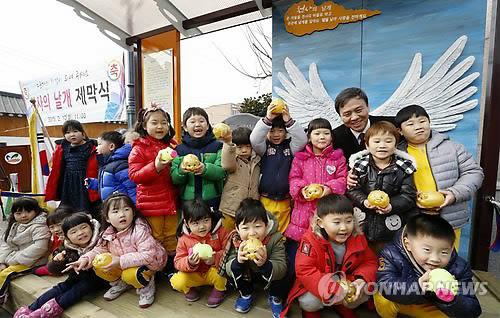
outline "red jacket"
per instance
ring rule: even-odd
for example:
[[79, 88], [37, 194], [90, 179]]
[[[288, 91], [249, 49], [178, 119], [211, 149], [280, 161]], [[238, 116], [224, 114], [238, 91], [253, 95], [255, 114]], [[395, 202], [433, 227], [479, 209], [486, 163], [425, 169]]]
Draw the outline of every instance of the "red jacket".
[[[176, 269], [183, 272], [199, 272], [203, 273], [208, 271], [211, 266], [218, 267], [219, 264], [224, 253], [224, 249], [228, 236], [228, 232], [221, 226], [222, 222], [220, 220], [212, 231], [203, 238], [192, 234], [184, 227], [183, 232], [185, 233], [179, 238], [176, 250], [176, 254], [174, 260], [174, 264]], [[188, 263], [189, 250], [197, 243], [209, 244], [215, 253], [214, 256], [214, 265], [208, 265], [201, 261], [195, 268]]]
[[[322, 285], [320, 282], [325, 275], [336, 272], [335, 267], [336, 262], [334, 252], [330, 242], [309, 229], [304, 235], [301, 241], [297, 252], [295, 264], [296, 280], [293, 287], [288, 296], [287, 306], [282, 313], [281, 318], [285, 316], [293, 300], [306, 293], [309, 292], [323, 301], [328, 299], [336, 292], [339, 287], [337, 283], [332, 283], [327, 286]], [[351, 235], [346, 242], [346, 250], [340, 270], [346, 274], [346, 278], [350, 281], [360, 278], [367, 282], [375, 282], [378, 265], [378, 259], [368, 246], [365, 236], [362, 234], [355, 235]]]
[[155, 167], [155, 159], [159, 151], [168, 147], [175, 148], [176, 142], [172, 139], [169, 144], [163, 143], [165, 142], [149, 136], [145, 138], [139, 138], [133, 142], [133, 147], [128, 159], [129, 165], [129, 178], [137, 185], [136, 189], [137, 193], [136, 202], [137, 208], [142, 212], [144, 216], [155, 216], [176, 215], [177, 190], [173, 185], [170, 174], [170, 164], [158, 173]]
[[[61, 176], [61, 172], [64, 171], [63, 162], [63, 149], [62, 144], [58, 143], [52, 157], [52, 166], [50, 174], [46, 185], [45, 194], [45, 201], [56, 200], [60, 200], [59, 185], [62, 180], [60, 180]], [[91, 149], [91, 153], [87, 163], [86, 178], [98, 178], [98, 162], [96, 156], [96, 147], [94, 144]], [[88, 189], [88, 193], [90, 202], [94, 202], [100, 199], [98, 191]]]

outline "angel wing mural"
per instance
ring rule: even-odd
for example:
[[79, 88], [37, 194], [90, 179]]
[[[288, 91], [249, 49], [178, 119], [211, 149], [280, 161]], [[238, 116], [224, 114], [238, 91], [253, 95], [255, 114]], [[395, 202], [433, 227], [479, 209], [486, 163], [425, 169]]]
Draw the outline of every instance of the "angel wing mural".
[[[478, 99], [468, 99], [479, 90], [472, 83], [480, 75], [477, 71], [464, 77], [463, 76], [473, 65], [475, 58], [471, 55], [452, 67], [460, 57], [467, 42], [467, 35], [458, 38], [441, 56], [426, 73], [422, 76], [422, 53], [416, 53], [406, 74], [399, 86], [389, 98], [389, 99], [372, 111], [371, 115], [395, 116], [400, 109], [411, 104], [418, 104], [425, 108], [431, 118], [431, 128], [442, 132], [453, 130], [463, 117], [463, 113], [477, 107]], [[291, 59], [286, 57], [284, 63], [289, 78], [282, 73], [278, 73], [278, 78], [283, 87], [274, 87], [275, 92], [288, 104], [291, 113], [305, 129], [312, 119], [320, 117], [327, 118], [334, 128], [342, 124], [340, 117], [335, 111], [333, 98], [329, 96], [320, 78], [316, 64], [312, 62], [309, 67], [309, 79], [308, 81]]]

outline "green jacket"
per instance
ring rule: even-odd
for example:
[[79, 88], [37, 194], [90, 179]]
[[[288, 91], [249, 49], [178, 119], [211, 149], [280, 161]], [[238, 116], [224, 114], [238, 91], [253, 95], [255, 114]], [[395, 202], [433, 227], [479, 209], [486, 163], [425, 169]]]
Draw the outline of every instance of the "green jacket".
[[[268, 259], [272, 264], [272, 275], [267, 284], [266, 289], [269, 287], [271, 281], [281, 280], [285, 277], [287, 270], [287, 263], [284, 243], [285, 239], [278, 230], [278, 223], [274, 217], [268, 213], [268, 218], [269, 220], [267, 228], [267, 235], [263, 242], [266, 246]], [[225, 267], [226, 274], [234, 280], [236, 279], [233, 274], [231, 268], [232, 261], [237, 261], [237, 247], [241, 241], [241, 239], [235, 246], [234, 242], [239, 240], [233, 240], [233, 243], [226, 258]], [[259, 272], [256, 264], [252, 261], [247, 261], [247, 270], [255, 273]]]
[[[206, 166], [201, 176], [202, 188], [202, 197], [203, 201], [209, 200], [220, 197], [223, 187], [223, 183], [225, 176], [225, 171], [221, 166], [221, 155], [222, 151], [221, 149], [214, 153], [201, 153], [199, 157], [200, 161]], [[180, 195], [182, 200], [193, 200], [195, 197], [195, 179], [199, 177], [191, 173], [185, 173], [181, 172], [180, 165], [184, 156], [178, 156], [173, 160], [171, 168], [171, 177], [174, 184], [183, 186]]]

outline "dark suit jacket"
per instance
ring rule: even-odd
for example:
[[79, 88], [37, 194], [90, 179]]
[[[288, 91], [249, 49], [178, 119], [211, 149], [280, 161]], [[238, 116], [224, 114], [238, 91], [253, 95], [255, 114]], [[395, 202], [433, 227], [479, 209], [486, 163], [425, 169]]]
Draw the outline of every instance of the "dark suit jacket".
[[[334, 129], [333, 133], [334, 137], [333, 142], [334, 148], [341, 148], [348, 164], [349, 157], [353, 154], [365, 149], [365, 144], [360, 145], [350, 129], [342, 123], [342, 125]], [[370, 124], [371, 125], [379, 121], [388, 121], [394, 124], [394, 117], [376, 116], [369, 116]]]

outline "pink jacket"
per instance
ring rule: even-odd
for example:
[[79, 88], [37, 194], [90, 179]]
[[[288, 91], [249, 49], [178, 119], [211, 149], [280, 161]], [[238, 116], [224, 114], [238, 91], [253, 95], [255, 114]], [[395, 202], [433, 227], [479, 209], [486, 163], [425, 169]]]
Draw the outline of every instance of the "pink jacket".
[[346, 190], [347, 165], [342, 150], [338, 149], [334, 150], [332, 145], [329, 146], [319, 155], [314, 154], [311, 144], [308, 144], [304, 150], [295, 154], [289, 176], [290, 188], [290, 193], [294, 201], [294, 208], [291, 217], [291, 221], [284, 235], [292, 240], [299, 241], [310, 226], [310, 220], [313, 215], [316, 208], [316, 200], [310, 201], [306, 201], [301, 193], [302, 188], [313, 183], [318, 183], [328, 187], [333, 193], [344, 194]]
[[135, 222], [135, 226], [129, 228], [123, 231], [117, 233], [113, 226], [109, 226], [102, 234], [101, 239], [94, 249], [83, 255], [82, 258], [85, 257], [92, 261], [98, 254], [110, 252], [113, 255], [120, 256], [120, 267], [124, 269], [132, 267], [146, 266], [153, 271], [159, 271], [165, 266], [167, 258], [167, 253], [163, 247], [152, 235], [149, 225], [143, 219], [139, 218]]

